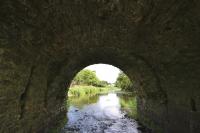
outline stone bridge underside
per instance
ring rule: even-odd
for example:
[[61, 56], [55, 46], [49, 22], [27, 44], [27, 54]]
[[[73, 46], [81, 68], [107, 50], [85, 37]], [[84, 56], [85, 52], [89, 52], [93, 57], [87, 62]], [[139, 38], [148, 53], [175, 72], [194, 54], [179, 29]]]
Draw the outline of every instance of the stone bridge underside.
[[86, 66], [96, 63], [105, 63], [113, 65], [120, 68], [129, 76], [131, 80], [136, 82], [135, 87], [137, 91], [139, 120], [145, 125], [153, 130], [153, 133], [196, 133], [200, 131], [200, 0], [1, 0], [0, 3], [0, 132], [6, 133], [50, 132], [48, 131], [66, 116], [60, 115], [64, 113], [63, 103], [66, 98], [67, 88], [76, 73]]

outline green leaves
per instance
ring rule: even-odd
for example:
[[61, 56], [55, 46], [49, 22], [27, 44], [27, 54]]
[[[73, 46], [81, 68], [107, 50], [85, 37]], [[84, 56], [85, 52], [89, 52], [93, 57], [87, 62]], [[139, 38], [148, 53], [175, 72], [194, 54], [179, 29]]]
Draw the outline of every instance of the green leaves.
[[131, 90], [132, 86], [132, 83], [128, 77], [122, 72], [120, 72], [115, 84], [115, 86], [120, 88], [124, 90]]
[[99, 81], [100, 82], [96, 75], [96, 72], [94, 71], [89, 70], [85, 69], [81, 71], [75, 76], [75, 77], [73, 81], [73, 84], [80, 85], [91, 85], [95, 86], [98, 85]]

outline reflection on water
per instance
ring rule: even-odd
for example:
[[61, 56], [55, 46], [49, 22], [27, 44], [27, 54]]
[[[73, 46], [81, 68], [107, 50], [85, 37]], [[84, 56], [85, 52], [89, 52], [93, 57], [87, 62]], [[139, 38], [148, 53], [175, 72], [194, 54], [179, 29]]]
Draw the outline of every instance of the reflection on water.
[[104, 113], [99, 116], [101, 117], [105, 117], [105, 120], [107, 117], [107, 119], [111, 118], [109, 119], [116, 119], [121, 117], [120, 104], [119, 99], [116, 94], [109, 94], [105, 96], [101, 96], [100, 95], [99, 100], [96, 105], [99, 111], [97, 112], [101, 113], [99, 112]]
[[[67, 133], [71, 132], [73, 133], [77, 132], [84, 133], [140, 133], [137, 128], [138, 126], [137, 122], [135, 120], [127, 118], [125, 114], [127, 114], [125, 113], [131, 114], [130, 112], [135, 109], [136, 109], [135, 104], [135, 98], [134, 97], [121, 95], [114, 93], [110, 93], [106, 95], [95, 96], [91, 97], [74, 97], [69, 99], [68, 108], [68, 114], [67, 112], [68, 121], [65, 127], [64, 129], [63, 127], [62, 133]], [[130, 105], [128, 104], [131, 103]]]

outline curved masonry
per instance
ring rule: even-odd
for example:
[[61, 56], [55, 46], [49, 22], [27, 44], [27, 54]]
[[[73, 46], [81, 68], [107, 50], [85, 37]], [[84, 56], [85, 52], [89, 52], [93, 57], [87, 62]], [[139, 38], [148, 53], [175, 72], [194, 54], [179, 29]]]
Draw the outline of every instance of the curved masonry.
[[28, 0], [8, 0], [0, 2], [0, 128], [0, 132], [49, 132], [50, 127], [57, 126], [57, 122], [64, 118], [62, 115], [65, 110], [63, 104], [69, 84], [77, 72], [86, 66], [96, 63], [105, 63], [113, 65], [123, 70], [132, 80], [136, 82], [135, 87], [137, 91], [139, 120], [145, 125], [152, 129], [154, 133], [197, 133], [200, 129], [200, 41], [199, 37], [200, 33], [200, 2], [196, 0], [183, 0], [179, 1], [175, 0], [86, 0]]

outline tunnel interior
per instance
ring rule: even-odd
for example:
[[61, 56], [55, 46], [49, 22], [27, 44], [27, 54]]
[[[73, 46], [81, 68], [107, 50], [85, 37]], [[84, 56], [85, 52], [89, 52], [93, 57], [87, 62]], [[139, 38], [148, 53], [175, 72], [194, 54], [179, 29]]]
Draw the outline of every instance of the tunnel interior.
[[9, 0], [0, 2], [0, 99], [0, 132], [49, 132], [50, 128], [56, 126], [65, 111], [63, 107], [63, 101], [66, 97], [66, 89], [77, 72], [83, 68], [91, 64], [101, 63], [110, 64], [120, 68], [127, 74], [130, 79], [136, 82], [139, 121], [150, 128], [156, 133], [175, 133], [179, 132], [186, 133], [195, 133], [199, 131], [200, 125], [200, 81], [200, 41], [199, 37], [200, 29], [200, 3], [196, 0], [191, 1], [187, 0], [178, 1], [174, 0], [167, 1], [161, 0], [136, 0], [132, 1], [114, 0], [85, 0], [87, 1], [73, 0], [65, 1], [59, 0], [31, 1], [18, 0], [16, 1]]

